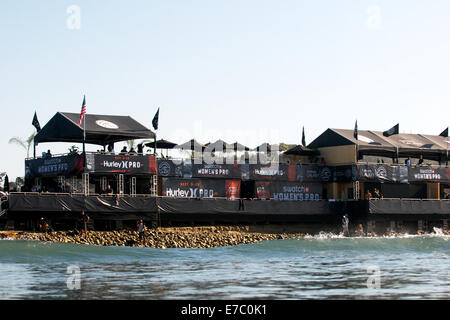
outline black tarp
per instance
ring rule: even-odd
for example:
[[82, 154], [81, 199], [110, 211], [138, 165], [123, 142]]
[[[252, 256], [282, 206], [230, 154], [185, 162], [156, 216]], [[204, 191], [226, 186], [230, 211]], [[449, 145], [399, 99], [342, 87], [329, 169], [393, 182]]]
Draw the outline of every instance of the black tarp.
[[8, 217], [14, 217], [16, 212], [21, 213], [26, 213], [39, 216], [44, 213], [61, 213], [59, 216], [63, 218], [78, 218], [82, 209], [94, 219], [110, 219], [121, 220], [138, 218], [157, 211], [156, 198], [152, 197], [140, 197], [120, 196], [117, 203], [116, 196], [89, 196], [65, 194], [14, 193], [11, 193], [9, 197], [9, 208]]
[[192, 199], [180, 199], [162, 198], [159, 202], [161, 213], [182, 214], [230, 214], [230, 213], [242, 215], [334, 215], [334, 204], [325, 200], [298, 202], [266, 200], [245, 200], [240, 204], [239, 200], [213, 199], [206, 199], [202, 200]]
[[384, 199], [380, 200], [369, 200], [369, 214], [379, 214], [402, 215], [446, 215], [450, 216], [450, 201], [442, 200], [410, 200], [388, 199]]
[[[154, 133], [150, 130], [132, 118], [128, 116], [100, 115], [90, 114], [85, 114], [86, 124], [86, 137], [85, 142], [89, 144], [105, 145], [116, 142], [134, 139], [145, 139], [154, 138]], [[79, 143], [83, 142], [83, 126], [78, 125], [80, 115], [77, 113], [57, 112], [37, 134], [34, 139], [36, 144], [46, 142], [75, 142]]]
[[299, 202], [266, 200], [245, 200], [241, 202], [237, 200], [217, 199], [173, 198], [137, 197], [121, 196], [117, 205], [115, 196], [90, 196], [63, 194], [58, 195], [52, 194], [35, 194], [11, 193], [9, 200], [9, 206], [8, 219], [32, 217], [36, 218], [51, 213], [54, 217], [71, 219], [78, 218], [83, 209], [92, 219], [102, 219], [121, 220], [138, 219], [142, 217], [153, 217], [159, 206], [162, 219], [165, 213], [184, 215], [191, 214], [217, 215], [222, 214], [248, 215], [335, 215], [335, 203], [324, 200]]

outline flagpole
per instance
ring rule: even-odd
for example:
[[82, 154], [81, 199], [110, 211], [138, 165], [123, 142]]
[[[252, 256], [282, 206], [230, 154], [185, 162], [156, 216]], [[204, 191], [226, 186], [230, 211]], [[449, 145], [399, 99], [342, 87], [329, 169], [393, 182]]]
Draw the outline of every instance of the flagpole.
[[[84, 170], [82, 171], [85, 171], [86, 167], [86, 158], [85, 141], [86, 136], [85, 129], [87, 115], [87, 113], [86, 111], [83, 115], [83, 164]], [[85, 97], [84, 95], [83, 104], [82, 108], [84, 108], [85, 102]]]

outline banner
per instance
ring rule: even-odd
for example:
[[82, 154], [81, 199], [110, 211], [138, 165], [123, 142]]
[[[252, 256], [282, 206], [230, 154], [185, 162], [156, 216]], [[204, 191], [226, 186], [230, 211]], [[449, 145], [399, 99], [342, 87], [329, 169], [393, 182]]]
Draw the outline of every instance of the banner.
[[320, 200], [322, 197], [322, 185], [318, 183], [302, 183], [290, 182], [268, 181], [256, 181], [255, 184], [256, 197], [260, 199], [272, 199], [280, 201], [303, 201]]
[[441, 167], [437, 168], [427, 167], [410, 167], [408, 171], [409, 175], [409, 181], [414, 182], [426, 181], [427, 182], [446, 182], [444, 183], [450, 182], [450, 168], [445, 168]]
[[205, 177], [212, 178], [216, 178], [241, 179], [241, 166], [237, 164], [192, 164], [192, 177], [205, 178]]
[[119, 155], [97, 154], [86, 154], [86, 171], [94, 173], [109, 173], [132, 174], [156, 174], [157, 172], [155, 155]]
[[[187, 180], [188, 179], [167, 178], [163, 178], [162, 183], [162, 195], [170, 197], [191, 198], [205, 198], [222, 197], [226, 197], [227, 193], [226, 188], [226, 180], [204, 179], [197, 179], [195, 178]], [[229, 194], [231, 196], [233, 192], [237, 192], [237, 190], [230, 190]], [[229, 184], [228, 186], [233, 186]]]
[[245, 164], [241, 165], [242, 171], [242, 175], [241, 173], [242, 180], [267, 180], [290, 181], [295, 181], [296, 177], [296, 168], [295, 164], [291, 165], [278, 163], [278, 164], [277, 163], [265, 165], [259, 164]]
[[68, 156], [63, 156], [25, 160], [25, 175], [27, 178], [42, 177], [49, 177], [61, 175], [67, 176], [72, 174], [76, 174], [83, 171], [83, 157], [80, 155], [66, 155]]
[[233, 200], [241, 197], [241, 181], [239, 180], [225, 180], [225, 185], [226, 195], [227, 199]]
[[188, 166], [183, 164], [184, 163], [175, 164], [172, 160], [168, 160], [158, 159], [157, 163], [158, 169], [158, 176], [163, 177], [172, 177], [187, 178], [192, 177], [192, 166]]
[[362, 181], [371, 181], [386, 182], [407, 183], [409, 182], [408, 173], [408, 166], [393, 166], [385, 164], [357, 165], [355, 172], [355, 180]]

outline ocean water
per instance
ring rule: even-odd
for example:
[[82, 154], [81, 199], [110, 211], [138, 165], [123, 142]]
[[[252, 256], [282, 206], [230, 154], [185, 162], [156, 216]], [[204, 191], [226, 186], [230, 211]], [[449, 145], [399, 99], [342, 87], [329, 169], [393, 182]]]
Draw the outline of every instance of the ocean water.
[[0, 299], [450, 299], [450, 237], [439, 233], [430, 235], [414, 236], [367, 238], [349, 238], [328, 234], [305, 238], [265, 241], [255, 244], [205, 249], [163, 249], [120, 247], [107, 247], [14, 240], [0, 240]]

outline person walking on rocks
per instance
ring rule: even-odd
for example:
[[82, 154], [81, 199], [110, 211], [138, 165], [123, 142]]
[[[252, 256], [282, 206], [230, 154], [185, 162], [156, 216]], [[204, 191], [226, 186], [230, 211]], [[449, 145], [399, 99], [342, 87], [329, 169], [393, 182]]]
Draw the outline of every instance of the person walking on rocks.
[[347, 214], [345, 214], [342, 219], [343, 234], [345, 237], [349, 237], [350, 236], [349, 229], [349, 219]]
[[145, 242], [145, 226], [142, 219], [140, 220], [139, 221], [138, 226], [139, 240], [141, 244], [144, 244]]
[[82, 235], [84, 231], [84, 234], [87, 234], [87, 223], [89, 222], [90, 218], [89, 216], [85, 214], [84, 209], [81, 213], [82, 227], [81, 233]]

